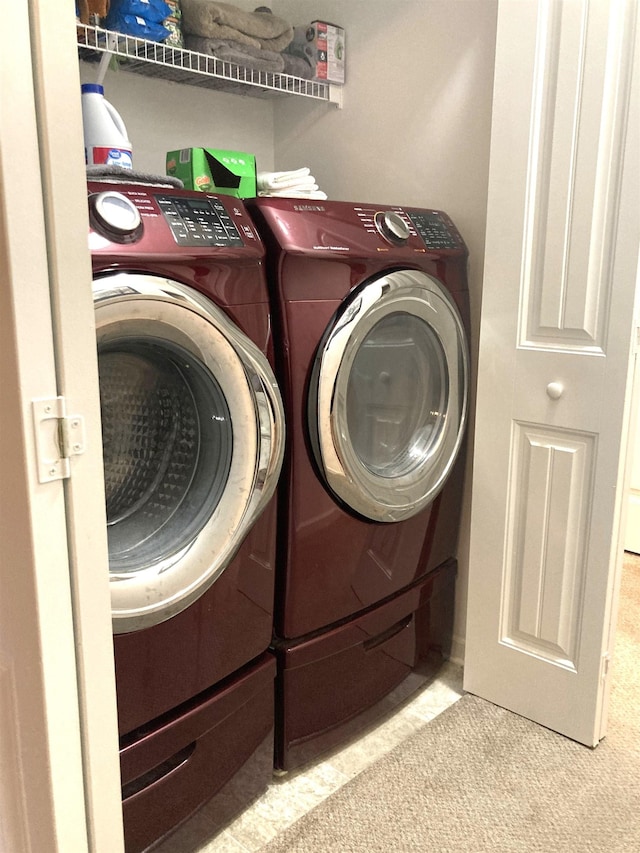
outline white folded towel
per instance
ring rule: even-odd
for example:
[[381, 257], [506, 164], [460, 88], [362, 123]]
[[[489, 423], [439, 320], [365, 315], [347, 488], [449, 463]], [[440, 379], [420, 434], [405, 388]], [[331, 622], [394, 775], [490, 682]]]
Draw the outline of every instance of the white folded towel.
[[306, 185], [315, 183], [315, 179], [311, 176], [309, 167], [304, 167], [296, 170], [273, 172], [257, 172], [257, 184], [259, 189], [274, 189], [292, 186], [297, 184]]
[[275, 172], [257, 172], [257, 183], [258, 195], [265, 197], [272, 196], [326, 200], [328, 196], [320, 190], [308, 167], [304, 167], [296, 170]]
[[257, 178], [257, 185], [259, 189], [268, 190], [279, 190], [287, 188], [297, 188], [304, 189], [317, 187], [314, 177], [310, 175], [298, 178], [292, 177], [288, 179], [283, 179], [276, 181], [270, 181], [260, 178], [260, 173]]
[[258, 191], [258, 196], [263, 197], [281, 197], [305, 199], [323, 200], [327, 200], [328, 197], [326, 193], [317, 189], [315, 190], [309, 190], [284, 189], [280, 190], [264, 190]]

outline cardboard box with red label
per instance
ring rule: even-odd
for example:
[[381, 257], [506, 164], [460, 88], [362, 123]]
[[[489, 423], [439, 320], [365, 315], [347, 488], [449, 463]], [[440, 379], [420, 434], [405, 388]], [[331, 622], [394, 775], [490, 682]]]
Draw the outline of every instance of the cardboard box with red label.
[[313, 45], [315, 56], [315, 80], [324, 81], [342, 85], [345, 81], [345, 30], [338, 26], [327, 22], [313, 21], [307, 31], [307, 40]]

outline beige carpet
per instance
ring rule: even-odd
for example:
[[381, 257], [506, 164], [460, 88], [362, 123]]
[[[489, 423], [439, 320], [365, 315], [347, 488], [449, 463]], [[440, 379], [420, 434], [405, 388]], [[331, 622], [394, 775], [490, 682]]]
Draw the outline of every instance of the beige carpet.
[[625, 564], [614, 666], [608, 737], [593, 751], [476, 697], [467, 694], [418, 733], [361, 774], [263, 848], [263, 853], [392, 853], [396, 851], [440, 853], [495, 851], [499, 853], [565, 853], [638, 853], [640, 849], [640, 585], [640, 557], [629, 557]]

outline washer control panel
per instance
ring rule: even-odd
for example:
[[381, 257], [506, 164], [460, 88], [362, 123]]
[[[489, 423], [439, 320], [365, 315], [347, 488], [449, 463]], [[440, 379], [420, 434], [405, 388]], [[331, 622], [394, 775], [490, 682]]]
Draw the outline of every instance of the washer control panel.
[[154, 195], [158, 205], [170, 228], [175, 240], [179, 245], [192, 247], [213, 246], [217, 247], [230, 246], [242, 246], [243, 242], [237, 227], [223, 205], [218, 199], [209, 197], [197, 198], [168, 194], [166, 195]]
[[432, 250], [449, 249], [455, 249], [459, 248], [459, 244], [447, 227], [440, 214], [436, 212], [410, 210], [405, 214], [409, 217], [417, 232], [422, 238], [427, 248]]
[[141, 183], [89, 181], [87, 185], [90, 220], [89, 245], [92, 252], [105, 251], [114, 244], [120, 245], [127, 256], [137, 253], [174, 254], [179, 257], [196, 255], [206, 257], [217, 251], [223, 256], [264, 256], [264, 247], [242, 201], [233, 197]]

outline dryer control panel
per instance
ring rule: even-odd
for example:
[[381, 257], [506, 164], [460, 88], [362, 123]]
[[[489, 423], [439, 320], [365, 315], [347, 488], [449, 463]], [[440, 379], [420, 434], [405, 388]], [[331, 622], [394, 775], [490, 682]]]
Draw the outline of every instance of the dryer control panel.
[[[246, 201], [248, 210], [260, 228], [268, 249], [277, 260], [275, 267], [281, 280], [279, 295], [284, 301], [341, 300], [355, 283], [398, 269], [419, 269], [443, 282], [452, 293], [466, 292], [468, 250], [460, 233], [447, 213], [438, 209], [323, 200], [305, 201], [281, 197], [261, 197]], [[334, 263], [333, 272], [327, 266]]]
[[366, 260], [382, 259], [389, 264], [420, 264], [425, 260], [431, 262], [438, 258], [455, 263], [464, 263], [468, 250], [460, 233], [449, 216], [442, 210], [395, 205], [383, 206], [326, 200], [309, 202], [280, 197], [263, 197], [246, 201], [247, 205], [256, 222], [269, 230], [282, 250], [291, 254], [331, 258], [348, 257]]
[[424, 242], [427, 248], [432, 250], [451, 249], [455, 249], [459, 248], [459, 242], [447, 227], [440, 213], [427, 211], [410, 210], [406, 212], [409, 219]]
[[370, 208], [362, 206], [354, 206], [354, 210], [365, 230], [372, 234], [376, 232], [387, 242], [396, 247], [409, 246], [415, 237], [428, 251], [459, 250], [463, 243], [452, 222], [440, 211], [398, 207], [375, 211]]

